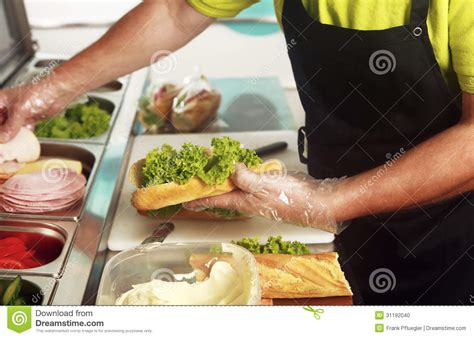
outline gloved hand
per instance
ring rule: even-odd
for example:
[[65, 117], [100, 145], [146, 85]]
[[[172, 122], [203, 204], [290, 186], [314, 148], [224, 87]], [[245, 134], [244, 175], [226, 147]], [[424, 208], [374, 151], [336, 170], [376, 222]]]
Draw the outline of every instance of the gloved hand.
[[24, 85], [0, 90], [0, 143], [5, 143], [12, 139], [18, 132], [22, 126], [34, 124], [39, 121], [55, 114], [61, 111], [70, 99], [70, 96], [59, 94], [59, 88], [54, 88], [51, 84], [41, 83], [37, 85]]
[[235, 171], [231, 178], [239, 190], [218, 196], [201, 199], [186, 203], [183, 207], [196, 211], [208, 208], [223, 208], [237, 210], [250, 215], [256, 215], [296, 225], [317, 228], [338, 234], [344, 229], [344, 224], [335, 220], [331, 202], [340, 179], [333, 179], [317, 180], [308, 175], [301, 173], [297, 173], [289, 175], [285, 173], [266, 173], [260, 174], [250, 171], [245, 165], [238, 163]]

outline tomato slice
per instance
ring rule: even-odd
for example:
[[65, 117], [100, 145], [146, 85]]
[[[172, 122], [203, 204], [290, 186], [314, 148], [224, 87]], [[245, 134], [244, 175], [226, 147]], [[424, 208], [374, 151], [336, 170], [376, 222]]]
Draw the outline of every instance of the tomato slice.
[[24, 269], [27, 267], [20, 261], [15, 259], [9, 258], [0, 258], [0, 268], [5, 269]]
[[9, 245], [11, 246], [2, 247], [0, 251], [0, 257], [8, 257], [19, 253], [26, 252], [29, 250], [23, 245]]
[[24, 242], [20, 239], [16, 237], [9, 237], [1, 239], [0, 240], [0, 248], [6, 247], [9, 246], [13, 246], [17, 245], [20, 246], [24, 246]]

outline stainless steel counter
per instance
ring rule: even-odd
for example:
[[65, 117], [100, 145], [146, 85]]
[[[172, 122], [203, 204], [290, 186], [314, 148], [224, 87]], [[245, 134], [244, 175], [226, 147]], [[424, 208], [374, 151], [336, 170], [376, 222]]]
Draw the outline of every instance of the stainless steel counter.
[[106, 217], [113, 214], [111, 207], [116, 206], [116, 201], [122, 184], [117, 184], [123, 176], [126, 169], [129, 145], [133, 142], [131, 131], [135, 116], [137, 103], [146, 77], [146, 71], [142, 70], [130, 76], [121, 106], [116, 120], [97, 171], [96, 178], [87, 203], [83, 217], [80, 222], [75, 241], [63, 275], [59, 281], [52, 304], [56, 305], [77, 304], [95, 304], [95, 292], [96, 294], [107, 252], [107, 239], [110, 228], [110, 220]]
[[[130, 135], [135, 116], [137, 104], [146, 76], [146, 69], [120, 79], [111, 90], [98, 89], [88, 93], [89, 101], [95, 101], [112, 115], [110, 130], [100, 137], [86, 140], [67, 140], [41, 139], [42, 155], [50, 157], [63, 157], [80, 160], [83, 164], [83, 172], [88, 180], [84, 201], [73, 210], [48, 214], [29, 215], [0, 213], [0, 230], [4, 232], [12, 231], [43, 232], [56, 235], [62, 243], [60, 254], [51, 262], [38, 268], [19, 270], [0, 269], [0, 278], [10, 279], [19, 274], [24, 280], [24, 286], [33, 297], [35, 304], [74, 305], [95, 303], [95, 291], [98, 286], [107, 248], [106, 241], [108, 233], [107, 216], [120, 187], [115, 183], [120, 182], [126, 164], [128, 146], [132, 140]], [[51, 55], [39, 54], [12, 78], [7, 85], [13, 85], [30, 81], [32, 76], [48, 66]]]

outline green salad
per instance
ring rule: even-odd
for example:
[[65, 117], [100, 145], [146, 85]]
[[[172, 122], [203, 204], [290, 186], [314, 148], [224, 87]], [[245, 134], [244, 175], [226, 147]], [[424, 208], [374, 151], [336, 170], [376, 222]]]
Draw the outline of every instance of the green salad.
[[100, 108], [96, 102], [91, 104], [77, 104], [67, 109], [63, 115], [57, 116], [50, 119], [44, 120], [38, 123], [35, 128], [35, 133], [37, 137], [67, 139], [75, 139], [90, 138], [99, 136], [108, 130], [111, 118], [110, 114], [105, 110]]
[[264, 254], [268, 253], [275, 254], [306, 254], [310, 253], [309, 248], [304, 244], [300, 242], [296, 241], [283, 241], [281, 236], [269, 236], [266, 244], [259, 244], [259, 238], [244, 238], [239, 241], [232, 241], [232, 243], [241, 246], [245, 248], [254, 254]]
[[143, 180], [142, 185], [145, 187], [173, 182], [181, 185], [186, 183], [193, 177], [198, 177], [204, 181], [207, 185], [215, 185], [222, 184], [234, 171], [236, 162], [241, 162], [249, 167], [253, 167], [262, 163], [261, 158], [252, 150], [242, 148], [241, 143], [226, 136], [221, 138], [213, 138], [211, 144], [211, 150], [204, 147], [195, 145], [188, 143], [184, 144], [180, 150], [176, 150], [172, 146], [165, 144], [161, 147], [152, 150], [146, 155], [145, 164], [143, 168]]
[[[252, 150], [243, 148], [240, 142], [227, 136], [220, 138], [213, 138], [211, 142], [211, 149], [189, 143], [184, 144], [180, 150], [174, 149], [171, 145], [167, 144], [152, 150], [146, 155], [145, 164], [142, 170], [143, 177], [142, 186], [145, 187], [168, 183], [176, 183], [181, 185], [187, 183], [192, 177], [198, 177], [204, 181], [207, 185], [216, 185], [221, 184], [232, 174], [235, 169], [235, 164], [240, 161], [249, 167], [253, 167], [262, 163], [261, 158]], [[179, 204], [147, 212], [150, 216], [170, 217], [183, 207]], [[212, 208], [205, 210], [225, 218], [233, 218], [243, 216], [239, 211], [219, 208]]]

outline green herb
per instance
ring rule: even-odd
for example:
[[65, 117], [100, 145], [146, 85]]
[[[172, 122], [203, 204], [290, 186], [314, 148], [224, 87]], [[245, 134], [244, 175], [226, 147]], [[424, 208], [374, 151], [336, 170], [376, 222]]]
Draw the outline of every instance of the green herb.
[[100, 108], [96, 102], [91, 104], [79, 104], [67, 109], [64, 115], [55, 117], [39, 122], [35, 128], [35, 133], [38, 137], [68, 139], [89, 138], [99, 136], [108, 130], [111, 118], [110, 114], [106, 111]]
[[266, 253], [279, 254], [305, 254], [310, 253], [309, 248], [304, 244], [300, 242], [296, 241], [283, 241], [281, 236], [269, 236], [267, 242], [267, 243], [263, 245], [259, 244], [259, 238], [244, 238], [239, 241], [231, 241], [235, 244], [241, 246], [245, 248], [254, 254], [262, 254]]
[[198, 146], [188, 143], [184, 144], [179, 151], [166, 144], [149, 152], [146, 157], [143, 169], [143, 178], [142, 186], [148, 186], [173, 182], [179, 184], [185, 184], [193, 177], [200, 177], [207, 185], [215, 185], [222, 184], [232, 173], [235, 169], [235, 162], [241, 162], [249, 167], [253, 167], [262, 163], [262, 161], [254, 151], [242, 148], [240, 142], [227, 137], [213, 138], [211, 143], [212, 147], [212, 151], [207, 151], [204, 147]]

